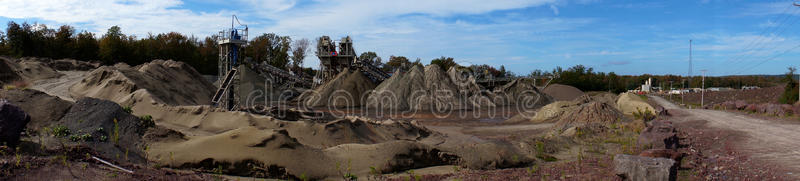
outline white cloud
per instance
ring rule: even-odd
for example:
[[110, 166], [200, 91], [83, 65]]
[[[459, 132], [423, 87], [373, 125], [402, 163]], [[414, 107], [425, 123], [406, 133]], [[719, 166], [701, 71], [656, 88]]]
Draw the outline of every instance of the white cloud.
[[554, 5], [552, 3], [549, 7], [553, 12], [555, 15], [559, 15], [559, 9]]
[[5, 0], [0, 7], [0, 16], [18, 19], [38, 19], [55, 23], [52, 24], [85, 24], [78, 29], [87, 29], [94, 32], [104, 32], [108, 28], [115, 25], [122, 27], [123, 32], [127, 34], [145, 35], [149, 32], [158, 33], [172, 31], [201, 36], [211, 35], [230, 21], [230, 15], [235, 13], [229, 11], [221, 10], [215, 13], [199, 13], [180, 8], [183, 2], [176, 0], [146, 0], [112, 1], [61, 0], [38, 0], [34, 1], [24, 0]]

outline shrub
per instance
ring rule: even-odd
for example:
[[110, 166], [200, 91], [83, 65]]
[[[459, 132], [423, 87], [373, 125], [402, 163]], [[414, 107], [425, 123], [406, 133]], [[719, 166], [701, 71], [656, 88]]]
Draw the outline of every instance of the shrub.
[[124, 109], [123, 110], [128, 113], [130, 113], [128, 114], [132, 113], [132, 107], [130, 106], [126, 106], [122, 108]]
[[58, 125], [52, 128], [52, 134], [57, 137], [66, 137], [70, 135], [70, 130], [65, 126], [62, 125]]

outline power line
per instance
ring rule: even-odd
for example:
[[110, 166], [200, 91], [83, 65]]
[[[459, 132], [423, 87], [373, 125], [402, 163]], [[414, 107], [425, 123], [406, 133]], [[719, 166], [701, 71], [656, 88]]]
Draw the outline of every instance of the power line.
[[784, 51], [784, 52], [777, 54], [769, 58], [763, 60], [757, 64], [753, 66], [745, 67], [745, 69], [737, 72], [736, 74], [751, 70], [753, 68], [761, 65], [776, 58], [785, 54], [795, 49], [800, 48], [800, 45], [798, 45]]
[[[742, 53], [736, 56], [732, 57], [722, 63], [726, 64], [729, 62], [734, 62], [731, 64], [727, 64], [730, 66], [735, 66], [740, 63], [745, 59], [744, 57], [749, 58], [752, 53], [747, 53], [747, 52], [761, 48], [763, 48], [764, 43], [769, 42], [773, 40], [785, 31], [785, 28], [781, 32], [774, 36], [769, 37], [769, 41], [764, 41], [767, 32], [773, 32], [769, 34], [771, 34], [783, 28], [786, 23], [792, 16], [792, 15], [797, 13], [798, 9], [794, 9], [793, 13], [788, 13], [789, 8], [793, 7], [792, 5], [788, 5], [781, 14], [778, 19], [780, 19], [780, 16], [783, 15], [783, 19], [779, 21], [777, 26], [765, 28], [758, 36], [743, 48]], [[793, 20], [792, 25], [798, 21], [794, 21]], [[758, 46], [760, 48], [755, 48]]]

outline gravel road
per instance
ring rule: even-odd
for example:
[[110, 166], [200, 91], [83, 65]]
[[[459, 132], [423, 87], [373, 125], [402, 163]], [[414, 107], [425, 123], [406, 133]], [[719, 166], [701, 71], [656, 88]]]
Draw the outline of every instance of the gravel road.
[[[697, 109], [684, 109], [660, 97], [654, 96], [650, 96], [650, 98], [667, 109], [671, 112], [683, 112], [690, 116], [675, 121], [700, 120], [704, 120], [708, 121], [707, 126], [723, 129], [738, 131], [746, 134], [746, 141], [737, 146], [750, 155], [754, 159], [758, 159], [779, 165], [789, 172], [792, 176], [800, 178], [800, 124], [775, 120], [767, 120], [737, 113], [713, 110]], [[752, 165], [756, 167], [759, 165]]]

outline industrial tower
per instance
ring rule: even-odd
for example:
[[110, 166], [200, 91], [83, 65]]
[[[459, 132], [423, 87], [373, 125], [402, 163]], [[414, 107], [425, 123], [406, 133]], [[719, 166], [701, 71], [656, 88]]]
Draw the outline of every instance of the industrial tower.
[[[219, 87], [212, 99], [212, 104], [229, 110], [234, 109], [237, 103], [235, 92], [235, 87], [238, 77], [236, 67], [241, 63], [242, 51], [247, 44], [248, 36], [248, 29], [247, 25], [241, 24], [236, 16], [233, 14], [230, 28], [220, 31], [217, 37], [217, 42], [219, 46], [218, 75], [221, 79], [220, 80]], [[235, 26], [234, 22], [239, 25], [240, 26]]]

